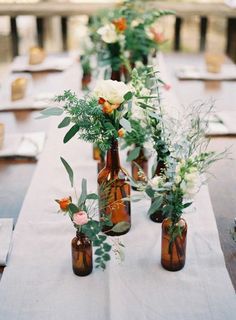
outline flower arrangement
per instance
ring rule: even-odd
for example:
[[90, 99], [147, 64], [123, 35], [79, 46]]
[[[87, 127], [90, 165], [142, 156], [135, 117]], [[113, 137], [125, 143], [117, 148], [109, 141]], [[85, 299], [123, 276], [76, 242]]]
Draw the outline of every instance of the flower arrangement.
[[125, 68], [125, 72], [131, 73], [132, 67], [139, 61], [147, 64], [148, 55], [155, 52], [158, 48], [165, 40], [163, 33], [158, 30], [158, 26], [156, 24], [157, 20], [163, 16], [173, 14], [173, 11], [161, 10], [152, 10], [145, 8], [142, 1], [128, 0], [122, 4], [120, 8], [110, 12], [106, 15], [108, 19], [103, 19], [103, 23], [97, 31], [104, 45], [104, 49], [101, 58], [102, 62], [110, 65], [112, 70], [119, 71], [123, 65]]
[[56, 102], [61, 103], [63, 106], [49, 108], [42, 111], [41, 113], [42, 117], [54, 116], [54, 115], [58, 116], [64, 113], [66, 115], [58, 127], [63, 128], [72, 125], [72, 126], [66, 134], [64, 138], [64, 143], [68, 142], [73, 137], [78, 133], [79, 138], [88, 142], [95, 143], [103, 151], [108, 150], [111, 145], [112, 140], [117, 138], [122, 135], [123, 129], [127, 131], [131, 131], [131, 126], [126, 117], [128, 110], [128, 101], [132, 98], [132, 94], [130, 91], [128, 86], [122, 82], [107, 80], [102, 80], [97, 84], [92, 93], [84, 98], [80, 99], [73, 93], [70, 91], [65, 91], [64, 94], [56, 97]]
[[[87, 193], [87, 183], [86, 179], [83, 179], [81, 185], [81, 194], [73, 200], [71, 196], [60, 200], [56, 200], [60, 207], [61, 211], [69, 216], [73, 224], [76, 229], [78, 234], [86, 235], [96, 249], [95, 251], [96, 259], [95, 258], [96, 267], [104, 269], [106, 268], [106, 263], [111, 259], [110, 254], [111, 249], [112, 251], [112, 245], [108, 242], [108, 238], [105, 233], [101, 233], [104, 225], [108, 226], [112, 225], [109, 220], [109, 216], [105, 216], [103, 220], [98, 220], [98, 202], [99, 196], [95, 193]], [[76, 189], [74, 185], [74, 174], [72, 169], [68, 163], [65, 159], [61, 158], [61, 160], [68, 174], [70, 180], [71, 186], [74, 190], [75, 195], [77, 195]], [[123, 253], [121, 251], [122, 244], [119, 239], [117, 240], [113, 240], [113, 245], [115, 254], [121, 258], [123, 257]], [[103, 192], [106, 192], [105, 187]]]

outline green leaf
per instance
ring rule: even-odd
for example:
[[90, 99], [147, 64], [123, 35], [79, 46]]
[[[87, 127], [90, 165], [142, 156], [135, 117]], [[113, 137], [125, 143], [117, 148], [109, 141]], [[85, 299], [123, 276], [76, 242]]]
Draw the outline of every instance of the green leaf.
[[193, 202], [187, 202], [189, 203], [185, 203], [183, 206], [183, 208], [185, 208], [189, 207], [192, 203]]
[[139, 156], [141, 148], [140, 147], [136, 147], [136, 148], [129, 152], [127, 159], [128, 162], [135, 160]]
[[63, 140], [64, 143], [66, 143], [79, 131], [79, 127], [76, 123], [76, 125], [72, 126], [68, 132], [66, 134]]
[[102, 258], [104, 261], [109, 261], [111, 259], [109, 253], [108, 255], [107, 253], [103, 255]]
[[148, 211], [149, 216], [150, 215], [157, 211], [159, 209], [160, 209], [163, 199], [163, 198], [164, 197], [160, 196], [156, 198], [155, 197], [155, 201], [152, 204]]
[[147, 195], [151, 198], [154, 198], [155, 191], [150, 187], [152, 186], [147, 186], [147, 187], [145, 191]]
[[96, 239], [93, 241], [93, 246], [98, 247], [96, 246], [100, 246], [101, 242], [100, 240]]
[[58, 126], [58, 128], [63, 128], [69, 125], [70, 123], [70, 117], [65, 117], [62, 121]]
[[133, 95], [131, 91], [130, 91], [126, 93], [123, 98], [124, 98], [125, 101], [127, 101], [131, 99]]
[[96, 263], [100, 263], [101, 261], [101, 257], [97, 257], [95, 260]]
[[72, 203], [70, 203], [68, 207], [69, 207], [70, 212], [73, 214], [78, 212], [79, 210], [79, 208], [77, 206]]
[[41, 111], [40, 114], [43, 115], [39, 118], [46, 118], [52, 116], [59, 116], [63, 114], [64, 110], [58, 107], [50, 107], [52, 108], [47, 108]]
[[106, 243], [104, 243], [103, 247], [104, 251], [109, 252], [111, 250], [112, 246], [110, 244]]
[[102, 242], [106, 240], [107, 238], [107, 236], [103, 235], [99, 235], [99, 238]]
[[124, 222], [120, 222], [114, 226], [111, 230], [112, 231], [117, 233], [121, 233], [127, 231], [130, 227], [130, 223], [123, 221]]
[[99, 198], [97, 194], [93, 193], [87, 195], [86, 199], [93, 200], [98, 200]]
[[96, 249], [95, 254], [96, 255], [100, 256], [104, 254], [102, 253], [104, 253], [102, 249], [98, 248], [100, 249]]
[[123, 118], [121, 118], [119, 124], [120, 122], [120, 124], [127, 132], [131, 132], [132, 130], [131, 124], [130, 123], [127, 119]]
[[68, 163], [64, 158], [60, 157], [61, 160], [68, 174], [70, 180], [71, 186], [72, 188], [74, 184], [74, 176], [73, 171], [69, 164]]
[[83, 178], [82, 180], [81, 187], [81, 194], [78, 202], [78, 206], [79, 206], [85, 202], [87, 197], [87, 180]]

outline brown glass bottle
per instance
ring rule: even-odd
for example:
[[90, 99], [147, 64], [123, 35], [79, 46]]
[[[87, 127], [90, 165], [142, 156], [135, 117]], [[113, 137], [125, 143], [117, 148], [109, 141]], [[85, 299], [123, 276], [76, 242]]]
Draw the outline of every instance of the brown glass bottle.
[[[158, 223], [162, 223], [165, 218], [165, 216], [163, 214], [161, 208], [154, 212], [154, 213], [150, 215], [150, 219], [154, 222]], [[157, 165], [154, 176], [159, 176], [165, 168], [165, 164], [164, 161], [160, 160]], [[153, 203], [155, 200], [156, 199], [152, 199], [151, 203]]]
[[129, 231], [130, 227], [122, 232], [116, 232], [110, 231], [112, 227], [121, 222], [131, 223], [130, 201], [125, 201], [121, 199], [130, 196], [130, 186], [128, 182], [127, 173], [120, 165], [119, 152], [118, 147], [118, 143], [117, 139], [114, 139], [110, 148], [107, 153], [106, 165], [100, 172], [98, 176], [99, 194], [99, 204], [100, 218], [103, 222], [104, 215], [110, 216], [110, 220], [113, 226], [104, 226], [103, 231], [108, 235], [115, 236], [124, 234]]
[[111, 75], [111, 80], [121, 81], [121, 70], [120, 69], [118, 70], [112, 70]]
[[82, 90], [88, 90], [88, 87], [91, 82], [91, 76], [92, 78], [91, 74], [83, 74], [83, 76], [81, 82], [82, 86]]
[[[184, 267], [185, 263], [186, 254], [187, 230], [187, 225], [186, 221], [182, 218], [176, 223], [174, 225], [171, 219], [168, 218], [163, 221], [162, 226], [162, 233], [161, 256], [161, 263], [164, 268], [170, 271], [176, 271], [180, 270]], [[181, 234], [176, 236], [178, 228], [181, 232]]]
[[74, 274], [78, 275], [79, 276], [86, 276], [90, 274], [92, 272], [93, 268], [93, 258], [92, 247], [92, 243], [87, 236], [83, 233], [77, 231], [76, 233], [76, 237], [73, 238], [71, 243], [72, 249], [72, 266]]
[[93, 159], [97, 161], [100, 161], [101, 157], [101, 154], [100, 150], [96, 144], [93, 144]]
[[[137, 182], [141, 182], [139, 183], [145, 182], [146, 179], [148, 175], [148, 160], [146, 156], [145, 155], [144, 150], [145, 149], [141, 148], [140, 152], [137, 158], [133, 160], [131, 164], [132, 174], [133, 179]], [[143, 173], [142, 175], [139, 171], [139, 167], [141, 167]], [[135, 190], [137, 190], [137, 188], [133, 187], [131, 187]]]

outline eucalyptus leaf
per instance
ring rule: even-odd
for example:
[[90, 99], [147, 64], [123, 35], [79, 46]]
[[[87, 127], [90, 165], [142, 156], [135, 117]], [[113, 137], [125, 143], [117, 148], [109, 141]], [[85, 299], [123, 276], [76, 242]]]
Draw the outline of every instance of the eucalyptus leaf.
[[71, 203], [70, 203], [68, 207], [69, 207], [70, 212], [73, 214], [77, 213], [79, 210], [79, 209], [75, 204]]
[[78, 206], [79, 206], [85, 202], [87, 197], [87, 180], [83, 178], [82, 180], [81, 187], [81, 194], [78, 202]]
[[64, 110], [62, 108], [56, 107], [49, 107], [51, 108], [47, 108], [39, 112], [41, 113], [39, 114], [43, 115], [39, 118], [46, 118], [52, 116], [59, 116], [63, 114]]
[[127, 231], [129, 228], [130, 230], [130, 223], [123, 221], [124, 222], [120, 222], [115, 225], [111, 230], [112, 231], [117, 233], [121, 233]]
[[140, 147], [136, 147], [136, 148], [129, 152], [127, 159], [128, 162], [135, 160], [139, 155], [141, 149]]
[[125, 101], [127, 101], [131, 99], [133, 95], [131, 91], [130, 91], [126, 93], [123, 98], [124, 98]]
[[72, 188], [74, 185], [74, 176], [73, 171], [69, 164], [68, 163], [64, 158], [60, 157], [61, 160], [68, 174], [71, 185]]
[[87, 195], [86, 199], [93, 200], [98, 200], [99, 198], [97, 194], [93, 193]]
[[79, 130], [79, 126], [77, 125], [73, 125], [75, 126], [72, 126], [68, 132], [66, 134], [63, 140], [64, 143], [67, 143]]
[[65, 117], [62, 121], [58, 126], [58, 128], [63, 128], [69, 125], [70, 123], [70, 117]]
[[148, 211], [148, 215], [150, 215], [157, 211], [158, 210], [159, 210], [163, 201], [163, 197], [161, 196], [159, 196], [159, 198], [158, 196], [152, 204]]
[[120, 122], [120, 124], [127, 132], [131, 132], [132, 130], [131, 124], [130, 123], [127, 119], [123, 118], [121, 118], [119, 124]]

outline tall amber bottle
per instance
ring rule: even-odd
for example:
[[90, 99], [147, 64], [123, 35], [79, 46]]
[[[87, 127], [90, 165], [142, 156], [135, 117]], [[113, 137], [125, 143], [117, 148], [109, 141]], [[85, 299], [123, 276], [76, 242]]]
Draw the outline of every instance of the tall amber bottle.
[[71, 245], [72, 249], [72, 265], [73, 271], [76, 275], [81, 276], [86, 276], [90, 274], [92, 272], [93, 268], [93, 258], [92, 247], [92, 243], [89, 239], [85, 234], [78, 231], [77, 231], [76, 235], [77, 236], [72, 239]]
[[[103, 222], [105, 216], [109, 217], [112, 224], [112, 226], [104, 226], [103, 230], [107, 235], [116, 236], [124, 234], [128, 232], [130, 228], [131, 220], [131, 216], [130, 201], [126, 201], [121, 199], [130, 196], [130, 186], [128, 182], [128, 174], [120, 165], [119, 152], [118, 147], [118, 143], [117, 139], [114, 139], [110, 148], [107, 153], [106, 165], [100, 172], [98, 176], [99, 194], [99, 204], [100, 218]], [[110, 231], [112, 227], [116, 225], [121, 222], [127, 222], [127, 229], [122, 232], [118, 232]]]
[[[142, 147], [138, 156], [135, 160], [132, 161], [131, 165], [132, 171], [132, 175], [133, 179], [137, 182], [143, 182], [145, 181], [147, 176], [148, 176], [148, 160], [146, 156], [145, 155], [144, 150]], [[141, 168], [144, 174], [140, 174], [139, 170], [139, 166]], [[135, 189], [134, 187], [131, 188]], [[138, 166], [136, 165], [137, 163], [138, 165]]]
[[164, 268], [170, 271], [176, 271], [180, 270], [184, 267], [185, 263], [186, 256], [187, 230], [187, 225], [186, 221], [182, 218], [175, 224], [171, 219], [168, 218], [163, 221], [162, 226], [162, 233], [161, 256], [161, 263]]
[[[165, 218], [165, 216], [163, 214], [161, 209], [158, 209], [158, 210], [154, 212], [154, 213], [150, 215], [150, 219], [154, 222], [158, 223], [162, 223]], [[159, 176], [164, 169], [165, 169], [165, 165], [164, 161], [161, 160], [159, 161], [158, 162], [154, 176]], [[154, 199], [153, 198], [152, 203], [156, 200]]]

